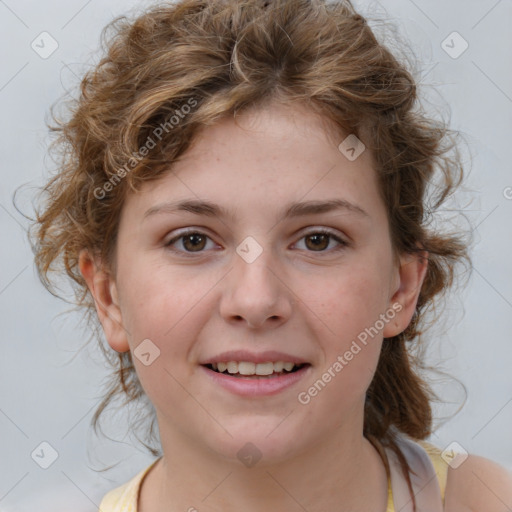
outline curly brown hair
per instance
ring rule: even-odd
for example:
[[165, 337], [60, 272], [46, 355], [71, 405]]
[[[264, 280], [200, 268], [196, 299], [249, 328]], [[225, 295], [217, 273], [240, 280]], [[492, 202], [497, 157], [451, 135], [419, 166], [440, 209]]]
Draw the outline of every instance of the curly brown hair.
[[[51, 108], [55, 125], [49, 127], [57, 136], [50, 149], [59, 151], [59, 170], [41, 191], [45, 197], [33, 223], [32, 237], [36, 264], [42, 282], [54, 293], [49, 274], [66, 272], [72, 281], [76, 302], [94, 323], [103, 353], [114, 369], [107, 392], [93, 418], [94, 428], [107, 405], [123, 393], [128, 403], [145, 399], [129, 352], [117, 353], [104, 347], [92, 298], [78, 267], [78, 253], [85, 248], [95, 251], [109, 266], [113, 264], [119, 218], [126, 195], [146, 181], [159, 178], [189, 146], [198, 132], [225, 116], [275, 100], [303, 103], [345, 133], [354, 133], [373, 154], [382, 194], [387, 210], [393, 247], [397, 254], [428, 251], [428, 269], [410, 326], [402, 333], [385, 341], [375, 375], [367, 393], [363, 433], [382, 454], [382, 447], [389, 446], [398, 454], [409, 480], [408, 467], [395, 441], [400, 432], [420, 441], [430, 435], [432, 427], [431, 390], [419, 374], [421, 363], [405, 343], [418, 344], [426, 323], [425, 313], [454, 282], [456, 264], [469, 261], [468, 246], [460, 235], [429, 229], [429, 219], [461, 183], [464, 174], [453, 134], [446, 124], [427, 116], [418, 104], [416, 83], [412, 74], [374, 34], [366, 19], [356, 12], [350, 1], [328, 2], [321, 0], [181, 0], [176, 3], [159, 3], [131, 20], [123, 15], [110, 22], [102, 31], [104, 54], [99, 63], [82, 77], [78, 99], [72, 100], [67, 121], [59, 121]], [[160, 451], [145, 444], [154, 456]]]

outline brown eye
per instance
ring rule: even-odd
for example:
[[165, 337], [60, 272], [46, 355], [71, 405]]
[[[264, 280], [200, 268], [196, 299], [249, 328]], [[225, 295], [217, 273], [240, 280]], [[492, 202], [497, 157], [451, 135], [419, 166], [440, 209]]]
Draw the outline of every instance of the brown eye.
[[[319, 230], [310, 232], [301, 238], [305, 240], [304, 246], [305, 245], [307, 251], [311, 252], [326, 253], [330, 253], [345, 249], [350, 244], [331, 231], [320, 229]], [[333, 240], [338, 245], [329, 250], [328, 247]]]
[[[186, 252], [184, 253], [201, 252], [205, 248], [207, 241], [209, 237], [203, 233], [195, 231], [189, 231], [182, 234], [172, 239], [164, 245], [175, 252]], [[181, 247], [176, 248], [174, 247], [178, 241], [181, 241]]]
[[305, 236], [306, 241], [310, 239], [311, 243], [309, 244], [306, 242], [306, 246], [311, 249], [316, 250], [323, 250], [328, 247], [330, 235], [322, 234], [315, 234]]
[[183, 239], [183, 245], [187, 250], [194, 251], [199, 250], [199, 251], [203, 249], [205, 245], [206, 237], [198, 233], [192, 233], [194, 234], [189, 234], [182, 237]]

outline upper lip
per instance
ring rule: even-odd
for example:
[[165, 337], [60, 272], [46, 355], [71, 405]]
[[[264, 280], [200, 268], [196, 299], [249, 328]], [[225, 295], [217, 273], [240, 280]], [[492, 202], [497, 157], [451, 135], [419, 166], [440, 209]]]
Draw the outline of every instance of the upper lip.
[[232, 351], [228, 351], [204, 360], [200, 362], [201, 365], [205, 365], [214, 363], [235, 361], [236, 362], [251, 362], [255, 363], [276, 362], [280, 361], [285, 362], [291, 362], [298, 365], [307, 363], [307, 361], [299, 357], [276, 351], [267, 351], [255, 353], [244, 350], [234, 350]]

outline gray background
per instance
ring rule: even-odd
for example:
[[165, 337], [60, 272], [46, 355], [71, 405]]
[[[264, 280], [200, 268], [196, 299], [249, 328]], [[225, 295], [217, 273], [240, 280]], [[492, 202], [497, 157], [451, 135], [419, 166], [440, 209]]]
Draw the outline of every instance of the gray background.
[[[114, 441], [94, 436], [88, 424], [99, 401], [106, 373], [101, 354], [93, 347], [80, 351], [87, 335], [77, 325], [78, 316], [57, 316], [69, 307], [47, 293], [37, 279], [25, 234], [26, 220], [13, 208], [12, 195], [17, 186], [26, 185], [19, 194], [19, 205], [28, 212], [34, 187], [40, 185], [52, 164], [45, 154], [48, 139], [45, 121], [50, 106], [69, 88], [97, 52], [101, 28], [112, 18], [146, 2], [127, 0], [54, 0], [43, 2], [0, 0], [0, 106], [1, 110], [0, 253], [0, 320], [2, 339], [0, 363], [0, 511], [94, 511], [107, 491], [125, 482], [153, 460], [126, 431], [128, 418], [118, 413], [105, 431]], [[444, 322], [430, 332], [428, 360], [467, 387], [468, 401], [460, 413], [450, 419], [463, 400], [462, 388], [453, 379], [436, 377], [435, 390], [447, 403], [436, 408], [438, 429], [430, 440], [443, 449], [455, 440], [469, 452], [489, 457], [512, 470], [512, 338], [512, 280], [511, 257], [512, 175], [511, 171], [512, 75], [510, 67], [512, 4], [508, 1], [387, 0], [380, 2], [356, 1], [363, 14], [388, 16], [398, 24], [401, 36], [409, 41], [421, 64], [418, 71], [426, 106], [450, 114], [452, 128], [464, 132], [473, 158], [467, 189], [451, 207], [462, 210], [474, 226], [473, 275], [467, 287], [453, 296], [446, 308], [448, 314]], [[60, 46], [48, 59], [42, 59], [30, 46], [42, 31], [48, 31]], [[42, 469], [30, 456], [43, 441], [49, 443], [59, 456], [48, 469]], [[453, 59], [440, 45], [455, 30], [470, 44], [465, 53]], [[97, 469], [119, 462], [113, 470], [101, 473]], [[461, 46], [455, 41], [453, 52]]]

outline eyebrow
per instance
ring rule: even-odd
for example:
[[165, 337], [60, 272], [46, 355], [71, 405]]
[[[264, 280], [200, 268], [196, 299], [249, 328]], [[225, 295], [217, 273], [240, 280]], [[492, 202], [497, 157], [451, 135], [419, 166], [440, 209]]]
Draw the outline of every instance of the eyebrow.
[[[352, 203], [346, 200], [336, 198], [328, 200], [320, 200], [290, 203], [284, 210], [282, 215], [282, 219], [287, 219], [310, 215], [326, 213], [338, 210], [343, 210], [347, 212], [356, 214], [362, 217], [370, 217], [368, 213], [359, 206]], [[163, 214], [176, 213], [180, 211], [188, 212], [209, 217], [219, 217], [235, 219], [235, 215], [234, 211], [226, 209], [214, 203], [208, 201], [191, 199], [174, 202], [167, 202], [152, 207], [145, 212], [143, 220], [148, 218], [157, 214]]]

